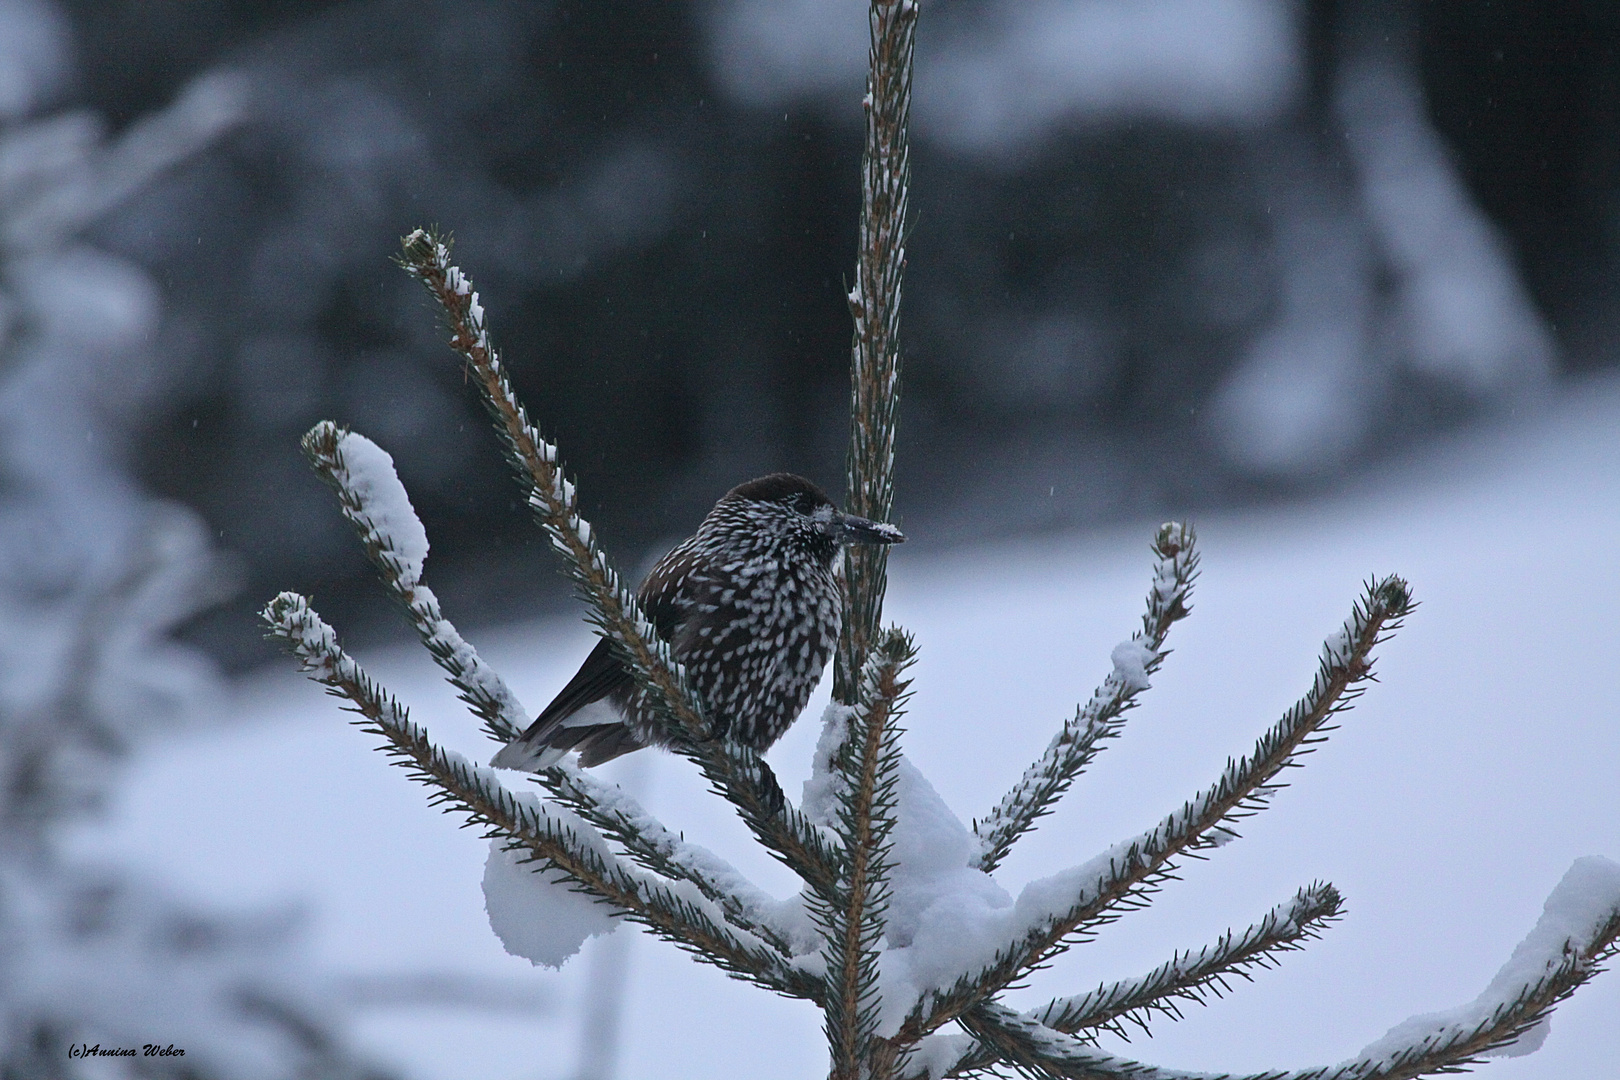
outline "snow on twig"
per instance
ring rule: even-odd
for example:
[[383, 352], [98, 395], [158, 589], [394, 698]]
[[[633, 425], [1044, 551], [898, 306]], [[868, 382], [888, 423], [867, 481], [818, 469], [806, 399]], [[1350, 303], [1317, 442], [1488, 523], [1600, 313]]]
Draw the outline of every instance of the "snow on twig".
[[821, 948], [821, 938], [798, 897], [782, 901], [769, 894], [714, 852], [671, 831], [621, 788], [567, 762], [561, 762], [534, 777], [554, 799], [575, 812], [621, 846], [637, 864], [664, 877], [687, 881], [724, 910], [729, 921], [770, 943], [786, 959], [813, 953]]
[[[1620, 939], [1620, 864], [1600, 857], [1578, 858], [1547, 900], [1541, 918], [1476, 1000], [1450, 1011], [1412, 1017], [1361, 1051], [1356, 1060], [1373, 1068], [1397, 1070], [1436, 1052], [1465, 1052], [1468, 1060], [1478, 1056], [1519, 1056], [1537, 1050], [1547, 1034], [1550, 1008], [1588, 980], [1615, 953]], [[1401, 1075], [1396, 1070], [1370, 1075]]]
[[[1274, 965], [1282, 952], [1300, 949], [1340, 916], [1343, 899], [1331, 885], [1316, 884], [1300, 890], [1290, 901], [1279, 905], [1240, 934], [1227, 933], [1211, 946], [1176, 956], [1143, 977], [1106, 984], [1089, 993], [1055, 1000], [1024, 1013], [1027, 1019], [1061, 1034], [1081, 1034], [1081, 1041], [1091, 1044], [1100, 1029], [1128, 1039], [1127, 1022], [1148, 1033], [1148, 1020], [1154, 1013], [1173, 1020], [1183, 1017], [1177, 1001], [1201, 1003], [1230, 989], [1230, 977], [1252, 978], [1247, 969]], [[991, 1067], [1001, 1059], [1001, 1054], [991, 1043], [978, 1043], [961, 1051], [938, 1075], [965, 1075]]]
[[591, 527], [578, 513], [577, 491], [564, 475], [556, 446], [542, 438], [515, 395], [491, 340], [478, 295], [460, 269], [451, 264], [448, 242], [419, 228], [402, 239], [401, 265], [421, 282], [439, 304], [451, 334], [451, 346], [464, 358], [491, 416], [509, 462], [539, 525], [564, 558], [564, 566], [603, 636], [611, 641], [651, 707], [661, 730], [643, 741], [662, 743], [695, 761], [711, 784], [736, 807], [751, 831], [776, 857], [820, 892], [831, 889], [839, 856], [795, 807], [788, 804], [767, 765], [750, 749], [730, 739], [713, 740], [702, 703], [687, 683], [683, 670], [597, 544]]
[[297, 593], [282, 592], [262, 612], [273, 635], [283, 640], [311, 678], [346, 700], [362, 719], [356, 723], [385, 740], [389, 753], [417, 779], [435, 788], [434, 802], [467, 815], [469, 824], [481, 826], [510, 848], [523, 848], [523, 857], [563, 873], [578, 887], [710, 963], [783, 994], [819, 1000], [823, 983], [784, 963], [776, 951], [756, 936], [729, 923], [720, 907], [688, 883], [663, 881], [623, 862], [592, 827], [573, 814], [506, 790], [494, 772], [434, 745], [398, 702], [377, 684], [339, 646], [334, 632]]
[[1275, 907], [1260, 920], [1237, 935], [1228, 930], [1216, 943], [1176, 956], [1141, 978], [1112, 983], [1086, 994], [1055, 1000], [1029, 1013], [1049, 1028], [1071, 1034], [1087, 1029], [1103, 1029], [1125, 1038], [1125, 1021], [1147, 1030], [1147, 1017], [1156, 1012], [1173, 1020], [1181, 1017], [1177, 1001], [1200, 1003], [1229, 989], [1228, 977], [1251, 978], [1246, 969], [1275, 965], [1279, 953], [1298, 950], [1341, 916], [1343, 899], [1333, 886], [1319, 883], [1300, 890], [1291, 900]]
[[994, 916], [1002, 922], [999, 934], [983, 936], [978, 950], [963, 950], [954, 975], [936, 984], [907, 1020], [901, 1033], [925, 1034], [962, 1013], [1134, 905], [1139, 905], [1175, 868], [1179, 858], [1219, 844], [1235, 834], [1229, 823], [1262, 810], [1282, 786], [1277, 775], [1322, 740], [1334, 715], [1348, 707], [1372, 673], [1371, 652], [1394, 629], [1413, 605], [1405, 581], [1391, 576], [1371, 585], [1342, 630], [1327, 641], [1313, 687], [1257, 744], [1251, 755], [1231, 762], [1216, 783], [1149, 830], [1117, 845], [1086, 863], [1025, 886], [1011, 910]]
[[[527, 725], [527, 713], [499, 676], [478, 655], [440, 610], [436, 596], [420, 581], [430, 544], [387, 453], [367, 438], [324, 421], [305, 434], [301, 445], [316, 471], [337, 492], [344, 515], [353, 524], [368, 555], [392, 593], [404, 607], [426, 648], [460, 691], [459, 696], [484, 720], [486, 732], [498, 742], [509, 742]], [[732, 920], [771, 941], [787, 954], [795, 937], [801, 950], [813, 947], [806, 939], [802, 921], [770, 925], [783, 904], [765, 894], [717, 856], [674, 835], [619, 788], [562, 764], [536, 778], [556, 799], [622, 845], [637, 863], [666, 877], [693, 882], [709, 899], [723, 904]]]
[[994, 870], [1010, 851], [1014, 843], [1054, 806], [1101, 749], [1104, 742], [1120, 734], [1127, 714], [1169, 653], [1163, 646], [1171, 625], [1190, 614], [1189, 601], [1199, 562], [1192, 527], [1171, 521], [1160, 528], [1153, 544], [1156, 563], [1141, 630], [1114, 650], [1112, 671], [1090, 699], [1054, 737], [1043, 754], [986, 818], [973, 824], [981, 848], [974, 865], [988, 872]]
[[300, 445], [318, 474], [337, 492], [343, 514], [355, 528], [366, 552], [392, 594], [404, 606], [426, 649], [446, 672], [462, 699], [483, 720], [488, 736], [503, 744], [517, 737], [528, 724], [528, 713], [499, 676], [478, 655], [442, 613], [437, 598], [421, 580], [429, 547], [427, 536], [398, 477], [391, 457], [371, 440], [325, 420], [306, 432]]
[[[999, 1058], [1038, 1076], [1084, 1080], [1398, 1080], [1459, 1071], [1489, 1055], [1531, 1053], [1545, 1037], [1549, 1011], [1591, 977], [1616, 952], [1620, 934], [1620, 864], [1590, 856], [1577, 861], [1547, 900], [1542, 918], [1478, 999], [1456, 1010], [1411, 1018], [1351, 1059], [1333, 1066], [1239, 1076], [1160, 1069], [1102, 1052], [1041, 1022], [1039, 1014], [1020, 1014], [996, 1002], [980, 1002], [961, 1018], [964, 1026]], [[942, 1075], [968, 1071], [982, 1056], [977, 1049], [961, 1054]]]
[[886, 930], [900, 754], [898, 721], [908, 696], [909, 682], [902, 675], [916, 657], [910, 636], [893, 627], [873, 643], [863, 670], [855, 704], [844, 711], [843, 736], [829, 761], [834, 797], [834, 826], [846, 852], [845, 873], [840, 877], [841, 895], [815, 906], [814, 913], [824, 930], [828, 985], [827, 1028], [834, 1059], [833, 1076], [853, 1080], [861, 1075], [881, 1014], [880, 949]]

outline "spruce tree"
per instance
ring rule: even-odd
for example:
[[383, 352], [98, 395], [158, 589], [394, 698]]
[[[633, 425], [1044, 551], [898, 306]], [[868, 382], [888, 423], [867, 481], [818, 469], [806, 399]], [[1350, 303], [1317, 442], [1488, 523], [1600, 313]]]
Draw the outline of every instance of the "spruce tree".
[[[1374, 654], [1415, 606], [1407, 583], [1395, 575], [1371, 580], [1324, 647], [1310, 688], [1246, 753], [1146, 831], [1007, 897], [991, 876], [1013, 847], [1055, 804], [1123, 725], [1165, 657], [1170, 627], [1186, 616], [1199, 562], [1192, 528], [1169, 522], [1153, 537], [1153, 571], [1141, 627], [1113, 651], [1111, 673], [996, 806], [968, 827], [956, 821], [900, 749], [914, 639], [882, 621], [887, 550], [849, 548], [842, 636], [835, 657], [832, 698], [803, 806], [792, 804], [756, 752], [727, 738], [597, 542], [559, 456], [516, 399], [471, 282], [451, 260], [449, 239], [418, 229], [404, 238], [400, 264], [426, 286], [484, 403], [535, 521], [556, 550], [593, 623], [655, 706], [658, 740], [695, 764], [718, 796], [730, 801], [757, 841], [804, 882], [801, 896], [784, 902], [765, 893], [715, 854], [669, 830], [616, 787], [565, 761], [534, 776], [544, 798], [508, 789], [498, 774], [441, 748], [347, 653], [304, 597], [282, 592], [263, 612], [271, 630], [441, 804], [478, 826], [530, 869], [536, 887], [559, 880], [737, 978], [823, 1008], [832, 1078], [907, 1080], [1012, 1071], [1032, 1076], [1124, 1080], [1215, 1075], [1163, 1070], [1101, 1051], [1095, 1039], [1219, 994], [1230, 980], [1304, 945], [1340, 917], [1342, 898], [1330, 884], [1309, 884], [1249, 925], [1133, 978], [1019, 1012], [1002, 995], [1036, 969], [1151, 897], [1185, 863], [1233, 839], [1239, 820], [1268, 808], [1287, 770], [1324, 740], [1374, 676]], [[849, 304], [854, 322], [847, 511], [882, 522], [890, 513], [900, 371], [899, 322], [909, 180], [908, 129], [916, 0], [872, 0], [859, 249]], [[1347, 1062], [1319, 1069], [1266, 1073], [1248, 1080], [1392, 1080], [1457, 1070], [1536, 1034], [1552, 1008], [1598, 971], [1620, 942], [1620, 865], [1591, 857], [1578, 861], [1549, 900], [1545, 916], [1478, 1000], [1453, 1012], [1414, 1019]], [[362, 436], [322, 422], [302, 444], [426, 647], [498, 745], [527, 727], [531, 716], [445, 617], [422, 576], [428, 541], [385, 452]], [[1007, 898], [948, 934], [929, 922], [926, 903], [951, 892]]]

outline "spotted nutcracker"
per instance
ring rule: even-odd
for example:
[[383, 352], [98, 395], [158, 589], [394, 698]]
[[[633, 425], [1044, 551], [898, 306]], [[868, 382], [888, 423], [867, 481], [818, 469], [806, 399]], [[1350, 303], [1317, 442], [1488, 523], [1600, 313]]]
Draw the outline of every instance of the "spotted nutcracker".
[[[842, 587], [833, 565], [842, 547], [849, 544], [894, 544], [905, 539], [896, 527], [840, 513], [822, 490], [805, 478], [778, 472], [737, 486], [720, 499], [693, 534], [657, 562], [638, 590], [638, 600], [660, 637], [669, 642], [717, 730], [761, 752], [776, 742], [799, 715], [820, 678], [838, 637]], [[584, 766], [596, 765], [645, 746], [649, 709], [631, 676], [603, 638], [570, 681], [523, 734], [494, 755], [494, 766], [529, 771], [545, 769], [576, 749]]]

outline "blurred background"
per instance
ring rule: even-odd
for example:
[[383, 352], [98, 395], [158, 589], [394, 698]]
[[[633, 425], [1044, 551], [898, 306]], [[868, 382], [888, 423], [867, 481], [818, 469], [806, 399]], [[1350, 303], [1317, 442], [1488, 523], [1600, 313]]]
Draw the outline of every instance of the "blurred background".
[[[254, 612], [280, 588], [307, 592], [350, 641], [385, 658], [404, 632], [296, 441], [318, 419], [348, 423], [390, 450], [434, 543], [428, 579], [465, 632], [589, 645], [422, 292], [389, 262], [402, 232], [427, 223], [452, 231], [525, 400], [578, 476], [586, 510], [623, 567], [645, 565], [735, 482], [781, 468], [841, 489], [866, 24], [859, 0], [211, 0], [0, 0], [0, 814], [0, 1076], [91, 1076], [57, 1051], [70, 1042], [173, 1041], [196, 1076], [452, 1076], [466, 1059], [389, 1055], [413, 1009], [486, 1016], [439, 1042], [484, 1043], [466, 1031], [549, 1032], [524, 1076], [613, 1075], [627, 948], [599, 950], [554, 979], [408, 955], [387, 970], [322, 949], [322, 887], [366, 872], [342, 852], [321, 870], [275, 816], [240, 801], [260, 784], [254, 758], [300, 742], [270, 718], [332, 709], [289, 689]], [[1545, 477], [1502, 479], [1529, 457], [1563, 478], [1602, 474], [1620, 328], [1620, 8], [1603, 0], [1507, 0], [1475, 6], [1413, 0], [929, 0], [919, 36], [897, 511], [919, 568], [1029, 544], [1124, 544], [1132, 599], [1148, 522], [1173, 514], [1220, 522], [1302, 522], [1329, 506], [1438, 505], [1458, 475], [1489, 492], [1543, 490]], [[229, 823], [251, 822], [291, 852], [252, 871], [222, 853]], [[901, 566], [897, 597], [949, 596], [959, 580], [925, 571], [910, 588]], [[549, 655], [533, 669], [532, 705], [569, 664]], [[1570, 424], [1597, 440], [1535, 456]], [[1557, 503], [1578, 523], [1611, 489]], [[1035, 733], [1009, 757], [1009, 779], [1045, 740]], [[1473, 511], [1517, 528], [1523, 503]], [[199, 812], [210, 776], [230, 806]], [[1588, 601], [1613, 583], [1589, 567]], [[1355, 578], [1326, 590], [1334, 613]]]

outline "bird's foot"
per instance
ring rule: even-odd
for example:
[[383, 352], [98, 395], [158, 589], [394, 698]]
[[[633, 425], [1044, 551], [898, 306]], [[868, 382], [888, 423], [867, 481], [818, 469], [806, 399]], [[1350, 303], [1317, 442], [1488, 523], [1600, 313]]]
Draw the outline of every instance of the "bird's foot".
[[786, 804], [786, 797], [773, 771], [765, 761], [760, 758], [757, 762], [759, 773], [757, 784], [761, 801], [770, 815], [774, 816], [782, 812]]

